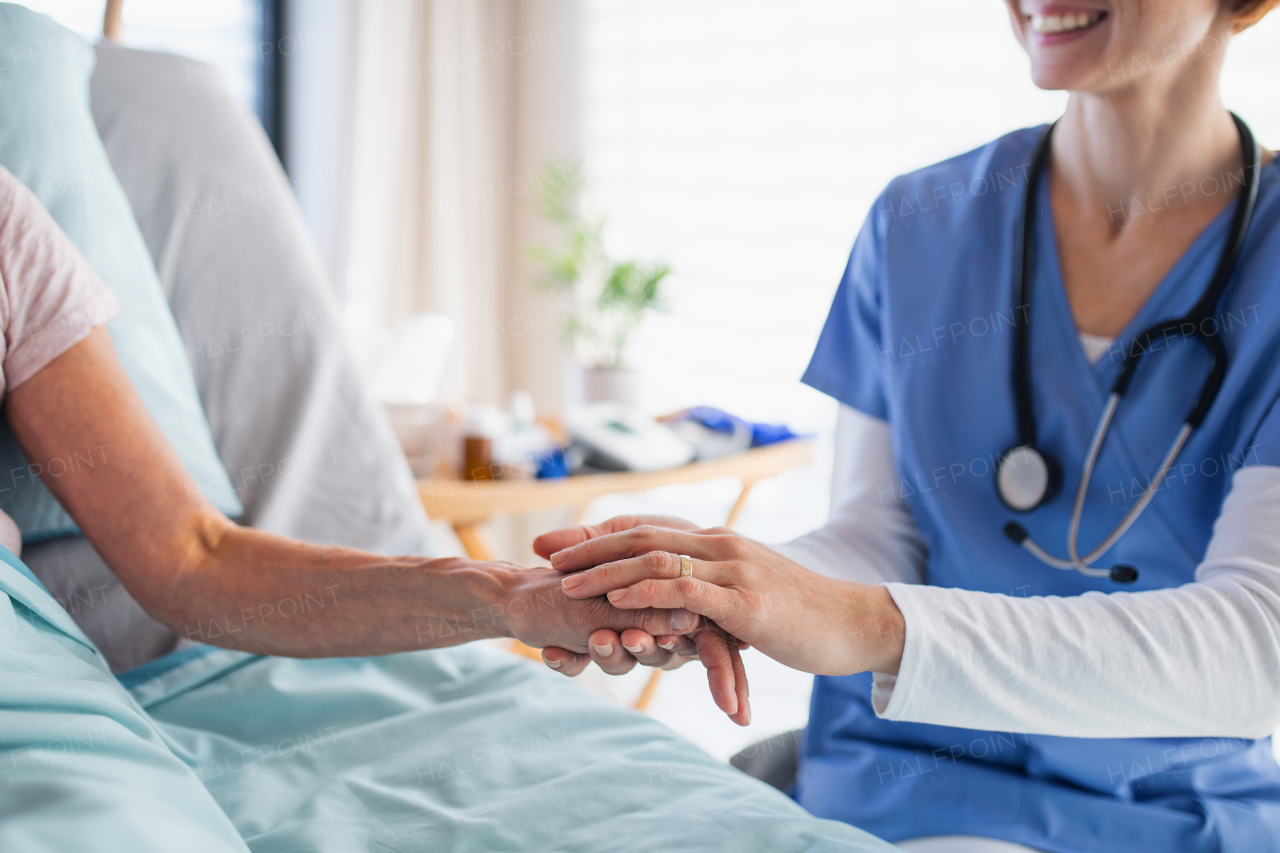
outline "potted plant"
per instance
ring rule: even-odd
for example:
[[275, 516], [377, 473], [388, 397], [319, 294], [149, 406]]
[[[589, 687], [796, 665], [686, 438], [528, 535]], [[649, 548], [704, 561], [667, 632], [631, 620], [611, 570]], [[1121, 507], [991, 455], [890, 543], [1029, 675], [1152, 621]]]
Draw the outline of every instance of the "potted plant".
[[662, 261], [616, 260], [608, 255], [603, 241], [604, 216], [590, 217], [580, 211], [582, 176], [580, 164], [550, 164], [538, 178], [535, 196], [539, 214], [559, 227], [563, 239], [557, 246], [533, 245], [528, 254], [543, 267], [537, 283], [546, 290], [567, 297], [568, 309], [561, 322], [564, 335], [578, 362], [584, 366], [584, 396], [587, 402], [615, 400], [636, 406], [640, 390], [639, 373], [627, 367], [625, 359], [629, 338], [650, 311], [665, 310], [662, 285], [672, 269]]

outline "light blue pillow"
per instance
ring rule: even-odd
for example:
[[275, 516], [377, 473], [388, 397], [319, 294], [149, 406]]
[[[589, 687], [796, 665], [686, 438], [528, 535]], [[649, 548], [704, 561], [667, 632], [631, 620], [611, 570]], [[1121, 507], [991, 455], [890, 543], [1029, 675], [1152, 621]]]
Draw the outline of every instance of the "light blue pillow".
[[[94, 50], [78, 36], [47, 18], [16, 4], [0, 4], [0, 163], [29, 187], [119, 300], [122, 314], [107, 326], [120, 359], [147, 408], [201, 489], [219, 510], [234, 518], [244, 511], [218, 456], [198, 397], [186, 351], [125, 194], [111, 168], [89, 109], [89, 81], [94, 65]], [[0, 507], [15, 519], [27, 543], [78, 533], [73, 521], [42, 484], [28, 475], [27, 463], [6, 423], [0, 431]]]

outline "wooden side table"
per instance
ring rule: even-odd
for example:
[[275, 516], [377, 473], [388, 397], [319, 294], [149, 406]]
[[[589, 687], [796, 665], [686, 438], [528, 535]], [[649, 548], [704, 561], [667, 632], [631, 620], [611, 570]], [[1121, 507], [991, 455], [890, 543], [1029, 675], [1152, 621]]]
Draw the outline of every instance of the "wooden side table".
[[[505, 513], [519, 515], [551, 509], [573, 508], [580, 521], [593, 500], [602, 496], [733, 477], [741, 481], [741, 490], [724, 523], [734, 527], [756, 482], [791, 469], [808, 466], [813, 461], [813, 442], [809, 439], [794, 439], [716, 459], [696, 462], [676, 468], [651, 472], [624, 472], [586, 475], [552, 480], [469, 481], [451, 478], [426, 478], [418, 481], [419, 494], [428, 517], [449, 522], [470, 558], [483, 561], [499, 559], [499, 550], [486, 524], [492, 516]], [[634, 707], [643, 710], [650, 703], [663, 670], [654, 670]], [[540, 651], [515, 641], [512, 650], [540, 662]]]

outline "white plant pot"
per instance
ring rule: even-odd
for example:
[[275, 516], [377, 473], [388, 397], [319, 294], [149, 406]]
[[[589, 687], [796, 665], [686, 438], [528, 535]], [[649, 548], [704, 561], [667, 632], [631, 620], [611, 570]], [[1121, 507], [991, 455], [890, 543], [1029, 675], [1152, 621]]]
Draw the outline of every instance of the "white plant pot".
[[609, 401], [622, 403], [635, 408], [639, 408], [642, 388], [642, 379], [639, 371], [623, 368], [592, 368], [583, 371], [583, 389], [585, 402], [589, 403]]

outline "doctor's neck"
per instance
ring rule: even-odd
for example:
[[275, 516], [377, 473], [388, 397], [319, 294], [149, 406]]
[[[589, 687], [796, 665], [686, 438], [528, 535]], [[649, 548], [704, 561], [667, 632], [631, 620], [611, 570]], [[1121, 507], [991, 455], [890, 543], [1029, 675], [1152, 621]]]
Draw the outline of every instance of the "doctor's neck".
[[1239, 173], [1243, 166], [1236, 129], [1220, 97], [1218, 88], [1226, 45], [1231, 36], [1230, 25], [1212, 26], [1196, 49], [1161, 62], [1161, 57], [1134, 57], [1122, 68], [1113, 67], [1107, 85], [1071, 93], [1067, 108], [1054, 133], [1052, 156], [1055, 184], [1086, 206], [1101, 206], [1117, 199], [1149, 198], [1165, 205], [1171, 197], [1189, 206], [1223, 207], [1235, 197], [1233, 192], [1181, 194], [1178, 187], [1200, 186], [1206, 178], [1222, 179], [1224, 173]]

